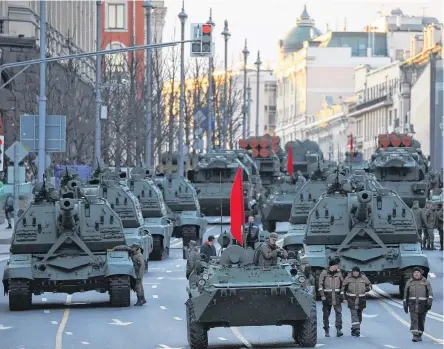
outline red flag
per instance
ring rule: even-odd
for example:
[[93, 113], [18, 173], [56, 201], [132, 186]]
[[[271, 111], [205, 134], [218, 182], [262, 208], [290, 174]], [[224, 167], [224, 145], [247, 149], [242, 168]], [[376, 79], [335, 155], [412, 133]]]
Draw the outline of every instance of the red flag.
[[244, 199], [243, 186], [243, 169], [239, 167], [232, 187], [230, 199], [230, 205], [231, 227], [231, 234], [239, 243], [242, 247], [243, 241], [243, 227], [245, 223]]
[[292, 176], [294, 172], [293, 163], [293, 151], [292, 147], [289, 147], [288, 149], [287, 166], [287, 173], [291, 176]]
[[350, 139], [350, 151], [353, 152], [353, 135], [351, 132]]

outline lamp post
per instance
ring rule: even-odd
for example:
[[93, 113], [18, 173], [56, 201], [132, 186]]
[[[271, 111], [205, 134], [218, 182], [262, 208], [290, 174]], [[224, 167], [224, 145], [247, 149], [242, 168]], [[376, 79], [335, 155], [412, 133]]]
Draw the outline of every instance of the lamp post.
[[[96, 70], [95, 93], [96, 100], [95, 121], [95, 142], [94, 151], [93, 168], [96, 169], [100, 166], [101, 158], [101, 107], [102, 103], [101, 92], [101, 82], [102, 66], [101, 62], [102, 56], [97, 54], [96, 59]], [[102, 1], [96, 1], [96, 51], [101, 51], [101, 11]]]
[[38, 133], [39, 137], [38, 148], [38, 177], [40, 182], [43, 182], [43, 178], [46, 168], [46, 148], [45, 150], [46, 142], [46, 89], [46, 30], [46, 0], [41, 0], [40, 5], [40, 59], [42, 59], [40, 66], [39, 85], [40, 83], [39, 108], [39, 124]]
[[246, 122], [247, 116], [247, 61], [249, 53], [248, 49], [247, 48], [247, 39], [245, 39], [245, 46], [242, 52], [244, 56], [244, 79], [243, 94], [244, 104], [242, 109], [243, 113], [242, 134], [242, 136], [245, 140], [246, 136], [246, 128], [247, 120]]
[[225, 20], [224, 25], [224, 29], [222, 33], [220, 33], [224, 36], [225, 44], [225, 68], [224, 87], [223, 110], [223, 118], [222, 139], [222, 149], [226, 149], [227, 132], [228, 114], [228, 41], [231, 36], [228, 27], [228, 22], [229, 21]]
[[180, 106], [179, 129], [179, 139], [178, 143], [179, 161], [178, 172], [181, 179], [184, 175], [184, 149], [183, 143], [184, 139], [184, 118], [185, 96], [185, 91], [184, 87], [185, 83], [185, 76], [184, 55], [185, 47], [184, 49], [185, 31], [185, 23], [188, 17], [184, 9], [184, 0], [182, 3], [182, 9], [178, 16], [180, 20], [181, 24], [181, 57], [180, 80]]
[[246, 137], [250, 137], [250, 133], [251, 133], [250, 129], [251, 125], [251, 90], [250, 79], [248, 79], [247, 96], [247, 132]]
[[[151, 48], [147, 48], [146, 55], [146, 65], [145, 70], [146, 78], [146, 128], [147, 136], [146, 134], [145, 158], [145, 162], [147, 167], [151, 170], [152, 164], [152, 86], [151, 63]], [[151, 44], [151, 13], [153, 6], [151, 1], [145, 1], [144, 3], [146, 22], [146, 44], [149, 45]]]
[[[210, 152], [212, 148], [212, 135], [213, 105], [213, 93], [212, 89], [213, 79], [213, 58], [211, 55], [209, 58], [208, 82], [208, 97], [207, 95], [208, 100], [207, 104], [208, 104], [207, 137], [207, 152]], [[210, 9], [210, 16], [207, 24], [211, 25], [213, 29], [215, 25], [212, 19], [212, 9]]]
[[255, 136], [258, 137], [259, 135], [259, 100], [260, 92], [259, 94], [260, 82], [260, 67], [262, 63], [261, 59], [260, 58], [260, 51], [258, 51], [257, 59], [255, 63], [254, 63], [257, 67], [257, 85], [256, 108], [256, 119], [255, 132]]

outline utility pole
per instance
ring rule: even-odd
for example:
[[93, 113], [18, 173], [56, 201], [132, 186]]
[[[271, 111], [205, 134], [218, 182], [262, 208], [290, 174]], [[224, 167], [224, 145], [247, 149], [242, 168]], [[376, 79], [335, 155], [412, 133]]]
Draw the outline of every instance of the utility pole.
[[258, 137], [259, 135], [259, 106], [260, 86], [260, 67], [262, 63], [261, 59], [260, 58], [260, 51], [258, 51], [257, 59], [255, 63], [255, 64], [257, 67], [257, 86], [256, 109], [256, 119], [255, 132], [255, 136]]
[[[146, 65], [145, 69], [146, 79], [146, 128], [147, 135], [146, 136], [145, 159], [145, 164], [150, 170], [152, 167], [152, 90], [151, 59], [152, 57], [151, 52], [151, 48], [148, 47], [146, 53]], [[144, 4], [146, 20], [146, 44], [151, 46], [151, 13], [153, 6], [151, 1], [145, 1]]]
[[246, 137], [249, 138], [250, 136], [251, 130], [250, 132], [251, 122], [251, 101], [252, 103], [251, 96], [251, 90], [250, 79], [248, 79], [247, 96], [247, 130]]
[[[184, 174], [184, 148], [183, 144], [184, 138], [184, 122], [185, 94], [184, 86], [185, 84], [185, 76], [184, 53], [184, 44], [182, 41], [181, 46], [181, 58], [180, 81], [180, 107], [179, 130], [179, 140], [178, 144], [179, 160], [179, 165], [178, 170], [180, 178], [183, 178]], [[184, 9], [184, 0], [183, 0], [182, 5], [182, 10], [178, 16], [180, 20], [181, 24], [181, 40], [184, 41], [185, 39], [185, 23], [188, 17]]]
[[222, 33], [220, 33], [224, 36], [225, 44], [225, 67], [224, 88], [223, 111], [223, 118], [222, 139], [222, 143], [221, 148], [226, 150], [227, 136], [228, 110], [228, 41], [231, 36], [231, 34], [228, 29], [228, 22], [229, 21], [225, 20], [224, 25], [224, 29]]
[[[102, 157], [101, 156], [101, 108], [102, 104], [101, 91], [101, 82], [102, 66], [101, 62], [102, 56], [98, 54], [96, 57], [96, 77], [95, 88], [96, 100], [95, 123], [95, 144], [94, 151], [93, 168], [97, 169], [100, 165]], [[96, 1], [96, 51], [101, 51], [101, 13], [102, 1]]]
[[[213, 79], [213, 58], [211, 55], [209, 58], [208, 82], [208, 97], [207, 95], [208, 100], [207, 104], [208, 104], [207, 137], [207, 152], [210, 152], [212, 148], [212, 128], [213, 112], [212, 114], [213, 108], [213, 93], [212, 89]], [[212, 19], [212, 9], [210, 9], [210, 15], [209, 19], [206, 23], [212, 26], [212, 31], [215, 25]]]
[[247, 61], [249, 53], [248, 49], [247, 48], [247, 39], [245, 39], [245, 46], [243, 51], [242, 52], [244, 56], [244, 79], [243, 94], [244, 104], [242, 109], [243, 113], [242, 134], [242, 136], [245, 140], [246, 136], [246, 128], [247, 120], [246, 122], [247, 116]]
[[39, 107], [39, 128], [38, 132], [39, 136], [38, 149], [38, 177], [40, 182], [43, 182], [43, 178], [46, 168], [46, 148], [45, 150], [46, 142], [46, 129], [45, 131], [46, 123], [46, 0], [40, 0], [40, 58], [42, 61], [40, 64], [40, 73], [39, 80], [40, 84]]

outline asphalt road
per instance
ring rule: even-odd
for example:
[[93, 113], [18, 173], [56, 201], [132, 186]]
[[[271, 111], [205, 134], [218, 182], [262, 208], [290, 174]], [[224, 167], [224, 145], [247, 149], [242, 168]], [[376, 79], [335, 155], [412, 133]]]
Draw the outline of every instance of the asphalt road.
[[[173, 249], [168, 259], [160, 262], [151, 262], [149, 271], [144, 280], [146, 298], [148, 302], [145, 306], [118, 309], [107, 306], [108, 295], [91, 292], [69, 296], [62, 294], [46, 294], [33, 297], [33, 309], [25, 312], [9, 312], [7, 297], [0, 295], [0, 349], [76, 349], [84, 347], [98, 349], [117, 349], [130, 348], [135, 349], [188, 348], [186, 333], [185, 308], [184, 304], [187, 298], [185, 272], [185, 262], [182, 258], [181, 241], [175, 240], [172, 244]], [[432, 311], [428, 314], [425, 337], [423, 343], [412, 343], [409, 330], [408, 315], [404, 314], [400, 301], [394, 295], [398, 289], [390, 285], [379, 285], [369, 296], [362, 326], [360, 338], [351, 337], [349, 311], [343, 306], [344, 336], [340, 338], [333, 337], [324, 338], [322, 327], [321, 306], [318, 306], [318, 348], [329, 349], [381, 349], [438, 348], [443, 345], [443, 255], [441, 251], [427, 251], [432, 268], [431, 272], [435, 277], [430, 277], [434, 289], [435, 299]], [[287, 326], [275, 327], [222, 328], [209, 330], [209, 347], [218, 349], [251, 348], [264, 348], [275, 349], [296, 347], [291, 337], [291, 328]], [[221, 226], [210, 225], [206, 235], [212, 234], [216, 236], [221, 232]], [[0, 269], [2, 270], [8, 256], [0, 255]], [[132, 294], [133, 304], [136, 297]], [[222, 231], [229, 227], [222, 226]]]

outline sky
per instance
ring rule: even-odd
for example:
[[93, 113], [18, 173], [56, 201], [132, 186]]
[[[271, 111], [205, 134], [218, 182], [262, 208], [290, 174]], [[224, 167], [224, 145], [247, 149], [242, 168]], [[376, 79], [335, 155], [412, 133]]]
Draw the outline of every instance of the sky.
[[[212, 8], [213, 20], [216, 24], [213, 40], [216, 44], [216, 55], [219, 62], [224, 56], [224, 40], [221, 34], [224, 24], [224, 19], [228, 20], [231, 36], [228, 46], [228, 62], [243, 59], [241, 53], [247, 38], [250, 53], [249, 64], [253, 63], [256, 59], [258, 49], [261, 53], [262, 62], [275, 62], [277, 58], [279, 40], [284, 38], [287, 32], [296, 25], [296, 19], [301, 13], [305, 3], [310, 17], [315, 20], [315, 25], [324, 33], [328, 24], [331, 30], [343, 30], [345, 19], [348, 31], [362, 31], [365, 25], [370, 23], [379, 17], [378, 11], [388, 12], [395, 8], [400, 8], [405, 15], [419, 15], [433, 16], [443, 23], [444, 13], [444, 0], [388, 0], [384, 1], [374, 0], [307, 0], [303, 1], [289, 0], [185, 0], [185, 11], [188, 17], [185, 27], [185, 34], [188, 39], [191, 23], [203, 23], [208, 20], [210, 7]], [[177, 41], [180, 37], [180, 23], [177, 15], [181, 12], [182, 0], [164, 0], [167, 8], [166, 23], [164, 33], [164, 42], [173, 41], [174, 33]], [[188, 44], [186, 50], [186, 57], [190, 57]]]

